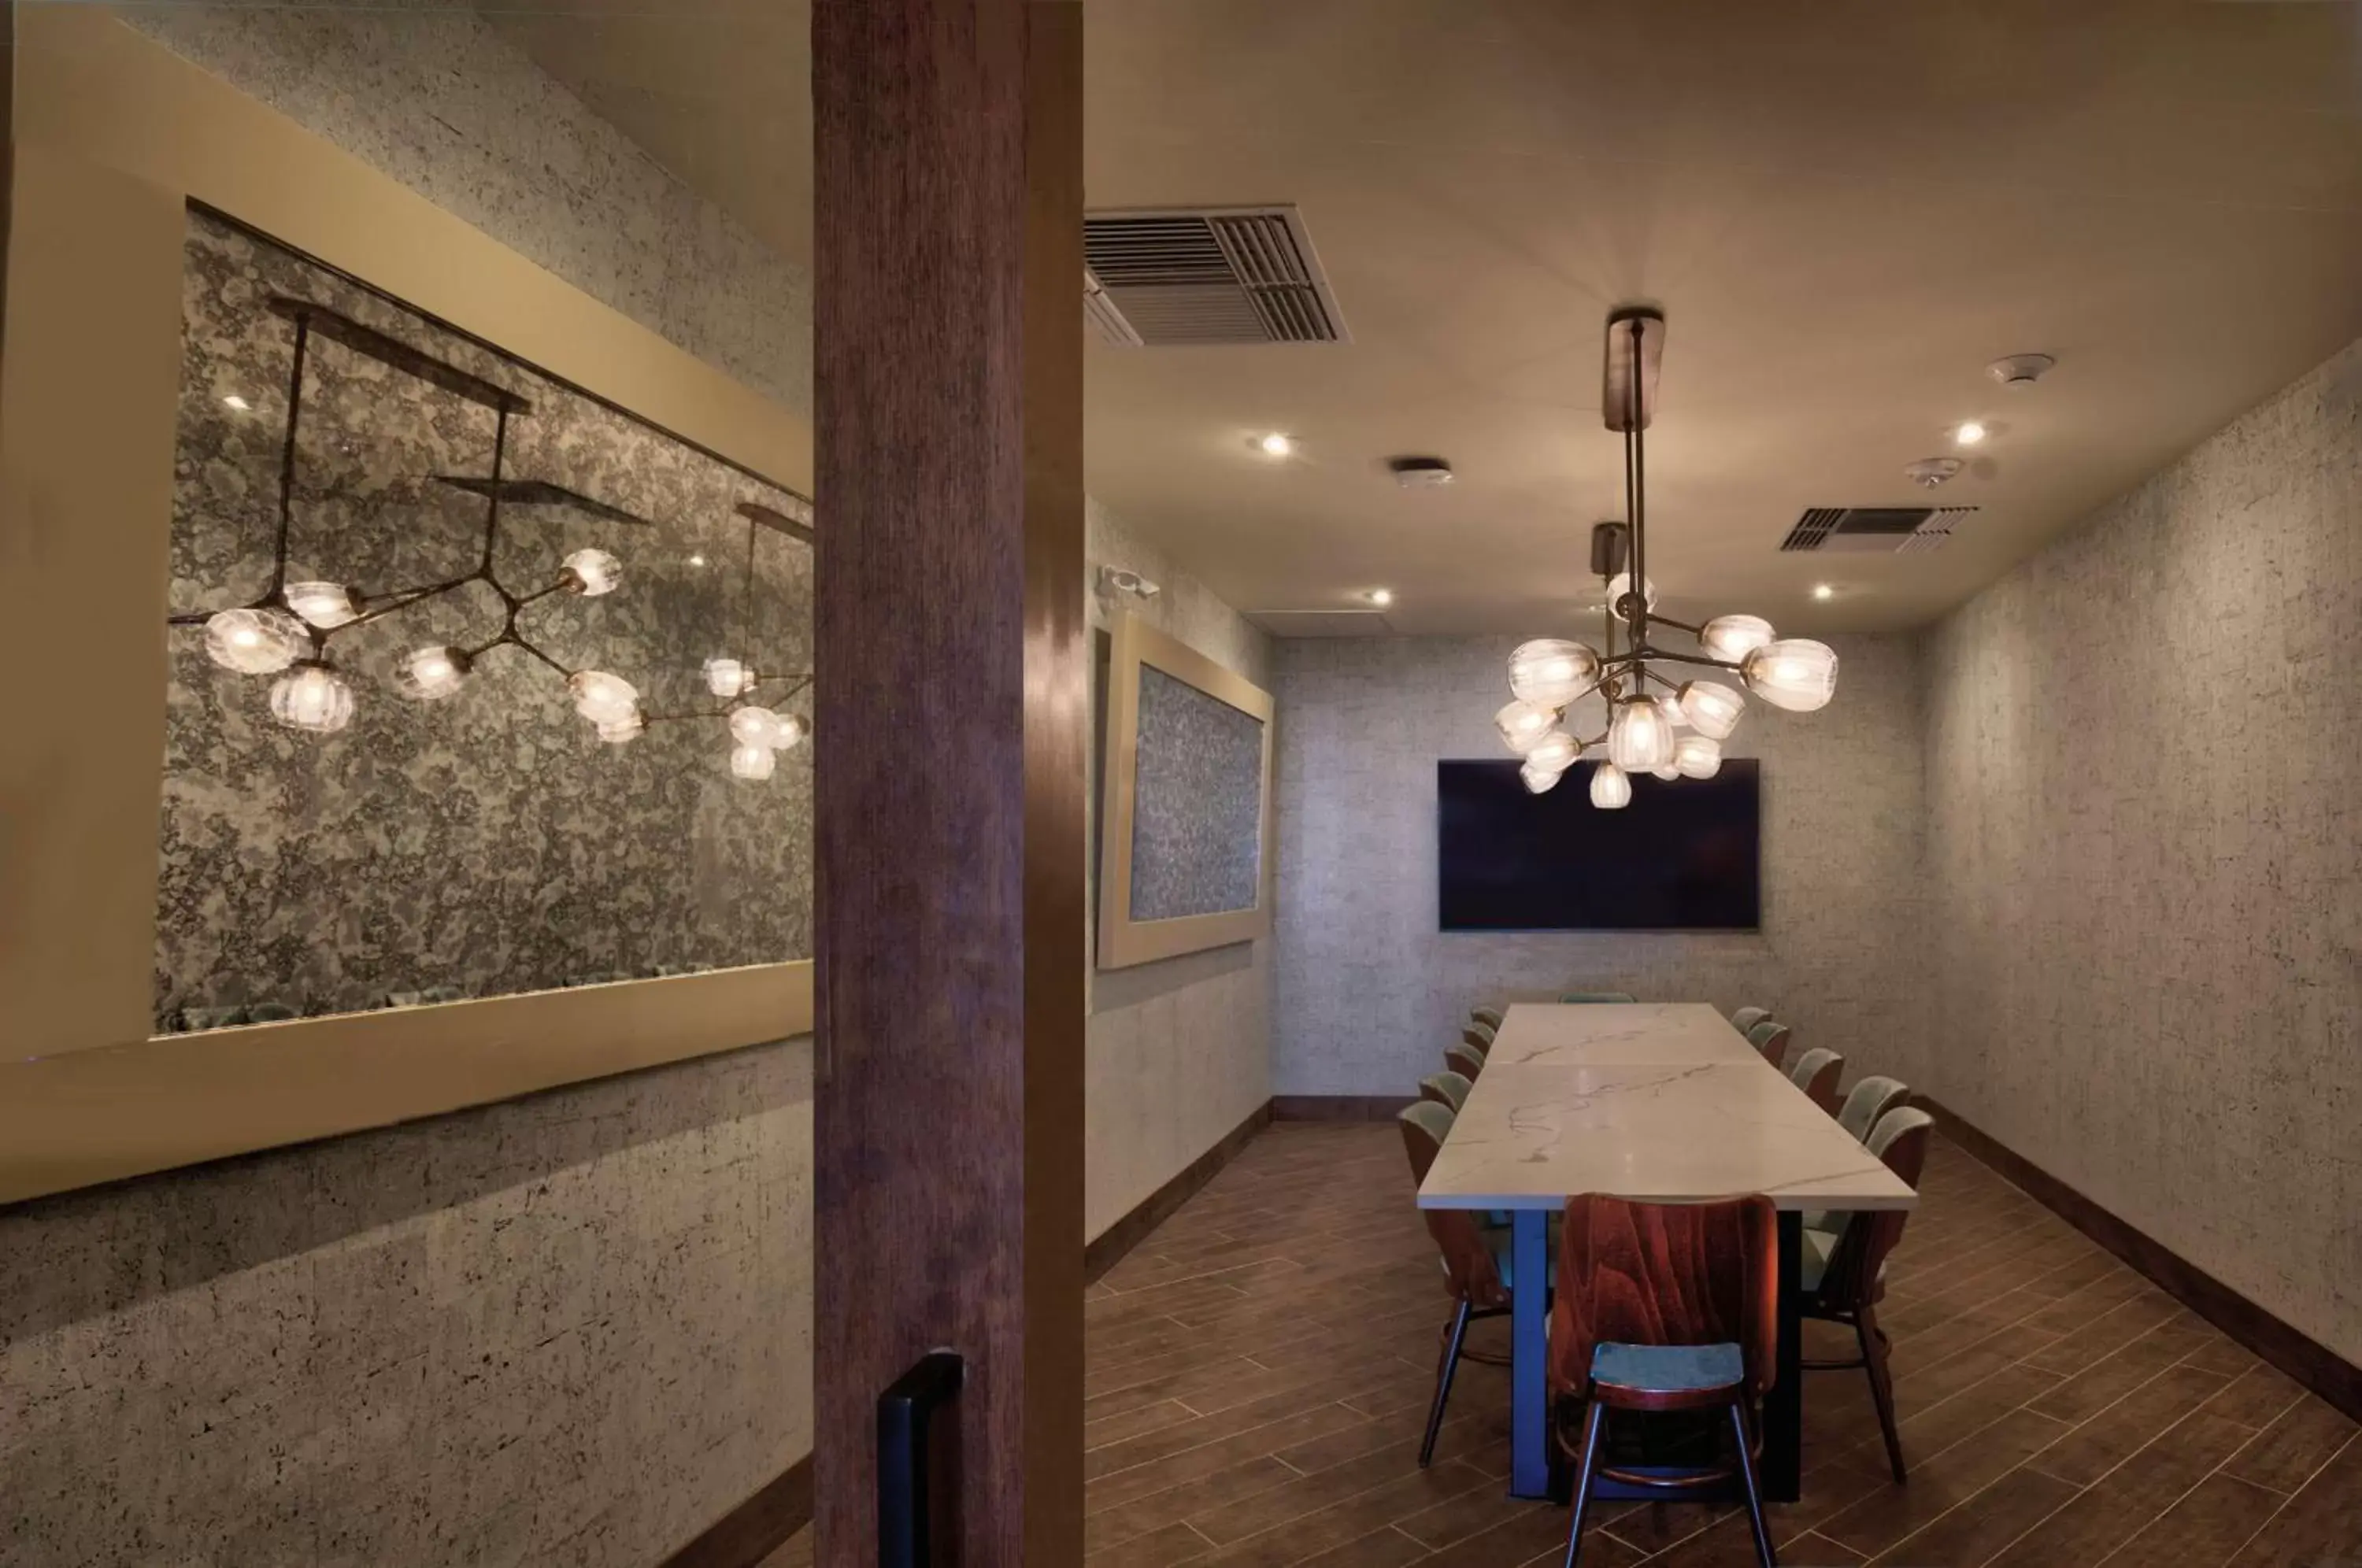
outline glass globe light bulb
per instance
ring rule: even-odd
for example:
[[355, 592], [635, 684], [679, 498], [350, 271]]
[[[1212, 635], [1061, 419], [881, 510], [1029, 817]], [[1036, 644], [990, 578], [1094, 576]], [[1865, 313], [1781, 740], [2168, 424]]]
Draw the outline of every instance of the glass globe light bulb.
[[1773, 641], [1776, 635], [1771, 624], [1760, 617], [1741, 613], [1715, 617], [1700, 628], [1699, 640], [1701, 648], [1709, 657], [1727, 663], [1738, 664], [1755, 649]]
[[460, 689], [470, 670], [472, 661], [461, 648], [440, 645], [418, 647], [403, 656], [396, 668], [397, 682], [405, 694], [420, 700], [431, 701], [449, 696]]
[[1720, 742], [1705, 734], [1694, 734], [1680, 737], [1676, 742], [1673, 766], [1681, 777], [1697, 779], [1712, 778], [1718, 771], [1722, 760]]
[[353, 695], [349, 685], [337, 671], [320, 662], [303, 662], [273, 683], [269, 701], [273, 716], [283, 725], [313, 733], [326, 734], [341, 730], [349, 723], [353, 711]]
[[778, 738], [780, 721], [778, 714], [767, 707], [749, 705], [735, 708], [728, 714], [728, 724], [733, 739], [740, 745], [772, 748], [783, 744]]
[[776, 755], [768, 745], [757, 744], [743, 744], [734, 747], [730, 760], [731, 772], [741, 779], [758, 781], [770, 778], [776, 767]]
[[1535, 795], [1545, 793], [1556, 786], [1563, 777], [1563, 770], [1537, 767], [1529, 761], [1520, 767], [1519, 776], [1527, 790]]
[[[1606, 590], [1607, 606], [1618, 618], [1628, 621], [1630, 617], [1623, 613], [1622, 602], [1632, 591], [1631, 574], [1628, 569], [1610, 579]], [[1652, 580], [1643, 580], [1643, 599], [1647, 609], [1654, 611], [1660, 595]]]
[[1626, 773], [1647, 772], [1670, 763], [1673, 754], [1673, 734], [1661, 710], [1652, 699], [1636, 698], [1618, 704], [1611, 721], [1608, 736], [1609, 759]]
[[1728, 738], [1745, 710], [1745, 696], [1736, 689], [1715, 682], [1691, 681], [1681, 687], [1679, 702], [1692, 727], [1701, 734], [1718, 741]]
[[1525, 755], [1527, 767], [1560, 772], [1572, 766], [1580, 756], [1583, 746], [1574, 737], [1562, 730], [1551, 730]]
[[1509, 657], [1510, 688], [1519, 701], [1559, 709], [1576, 700], [1595, 684], [1601, 667], [1597, 653], [1582, 643], [1561, 639], [1536, 639], [1521, 645]]
[[626, 744], [643, 733], [646, 724], [639, 712], [635, 710], [621, 719], [599, 723], [593, 727], [600, 742], [613, 745]]
[[1658, 779], [1669, 781], [1675, 780], [1681, 777], [1677, 767], [1672, 762], [1650, 770], [1652, 776]]
[[1611, 762], [1600, 765], [1593, 773], [1589, 788], [1590, 800], [1593, 807], [1608, 810], [1620, 809], [1629, 804], [1631, 797], [1631, 783], [1626, 772]]
[[1688, 726], [1688, 721], [1681, 706], [1676, 693], [1660, 693], [1654, 700], [1663, 713], [1670, 727], [1677, 729]]
[[1814, 712], [1827, 705], [1834, 694], [1838, 665], [1837, 653], [1826, 645], [1810, 639], [1785, 639], [1769, 643], [1747, 655], [1740, 671], [1749, 689], [1768, 702], [1791, 712]]
[[342, 584], [318, 580], [292, 583], [285, 587], [283, 596], [290, 610], [308, 624], [325, 630], [346, 624], [358, 617], [360, 613], [357, 596]]
[[774, 745], [776, 749], [789, 749], [800, 744], [807, 734], [806, 724], [798, 715], [785, 714], [778, 717]]
[[623, 568], [616, 557], [593, 547], [574, 551], [563, 559], [561, 583], [570, 591], [587, 597], [602, 596], [619, 586]]
[[309, 648], [309, 637], [302, 623], [281, 611], [267, 609], [233, 609], [212, 615], [204, 624], [204, 645], [207, 657], [217, 665], [243, 674], [276, 673], [288, 668]]
[[749, 672], [741, 660], [726, 657], [714, 657], [704, 661], [703, 672], [708, 690], [714, 696], [727, 698], [738, 696], [749, 684]]
[[630, 683], [611, 673], [594, 670], [581, 670], [569, 677], [568, 684], [579, 713], [594, 724], [617, 723], [637, 712], [637, 691]]
[[1507, 748], [1518, 755], [1525, 755], [1555, 726], [1558, 715], [1555, 710], [1543, 704], [1520, 700], [1512, 701], [1496, 712], [1496, 724]]

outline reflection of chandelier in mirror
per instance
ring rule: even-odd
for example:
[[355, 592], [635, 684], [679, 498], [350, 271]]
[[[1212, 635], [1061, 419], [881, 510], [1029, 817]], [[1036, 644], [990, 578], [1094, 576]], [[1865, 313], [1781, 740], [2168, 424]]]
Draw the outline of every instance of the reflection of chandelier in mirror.
[[[1788, 711], [1814, 712], [1835, 693], [1836, 652], [1816, 640], [1778, 638], [1769, 622], [1751, 615], [1728, 613], [1696, 625], [1655, 613], [1657, 588], [1647, 575], [1642, 434], [1653, 417], [1664, 330], [1662, 314], [1649, 307], [1624, 307], [1608, 319], [1603, 392], [1603, 422], [1624, 436], [1627, 521], [1599, 524], [1593, 530], [1591, 568], [1603, 578], [1606, 596], [1602, 648], [1555, 637], [1525, 642], [1509, 657], [1512, 700], [1495, 717], [1508, 749], [1526, 758], [1520, 774], [1529, 791], [1545, 793], [1585, 753], [1605, 743], [1608, 757], [1593, 773], [1589, 795], [1595, 808], [1620, 809], [1632, 799], [1631, 773], [1648, 772], [1662, 779], [1711, 778], [1720, 767], [1722, 747], [1745, 709], [1744, 696], [1730, 685], [1710, 680], [1673, 681], [1651, 668], [1651, 661], [1731, 671], [1761, 700]], [[1607, 717], [1603, 734], [1580, 739], [1564, 727], [1570, 705], [1595, 690], [1605, 701]], [[1650, 642], [1651, 628], [1669, 625], [1696, 639], [1696, 653], [1669, 652]]]
[[[740, 657], [725, 653], [706, 658], [701, 672], [708, 692], [725, 701], [723, 707], [648, 714], [635, 723], [718, 718], [725, 721], [733, 744], [729, 762], [733, 776], [754, 782], [769, 778], [775, 770], [778, 753], [797, 746], [810, 731], [806, 720], [755, 702], [728, 705], [738, 699], [755, 695], [766, 685], [784, 686], [778, 701], [790, 700], [811, 688], [810, 672], [762, 674]], [[736, 631], [741, 637], [749, 635], [758, 529], [767, 529], [811, 545], [813, 537], [811, 528], [767, 506], [748, 500], [735, 508], [747, 521], [747, 540]]]
[[[480, 645], [424, 645], [398, 656], [394, 675], [399, 689], [416, 701], [438, 701], [458, 692], [481, 657], [502, 646], [517, 647], [564, 679], [576, 709], [602, 741], [622, 745], [639, 735], [651, 717], [727, 717], [734, 734], [733, 772], [743, 779], [769, 778], [776, 751], [795, 745], [806, 732], [802, 719], [752, 706], [704, 714], [643, 715], [636, 689], [618, 674], [563, 664], [523, 628], [521, 612], [553, 594], [601, 597], [620, 586], [623, 565], [605, 550], [583, 547], [566, 556], [554, 580], [529, 591], [516, 592], [500, 579], [495, 565], [502, 507], [565, 505], [606, 522], [645, 527], [647, 520], [548, 481], [508, 478], [502, 472], [510, 419], [532, 412], [523, 397], [311, 302], [279, 296], [270, 308], [295, 324], [271, 577], [263, 596], [238, 608], [171, 616], [171, 625], [203, 627], [205, 651], [215, 664], [243, 674], [278, 674], [269, 697], [271, 714], [288, 727], [324, 734], [345, 729], [354, 712], [353, 687], [331, 657], [332, 637], [412, 606], [482, 583], [502, 604], [501, 630]], [[489, 477], [436, 475], [437, 481], [484, 498], [486, 508], [481, 548], [472, 571], [442, 581], [369, 594], [333, 580], [288, 581], [290, 537], [307, 353], [314, 333], [495, 412], [491, 471]], [[744, 697], [767, 682], [789, 683], [789, 698], [810, 686], [809, 674], [760, 677], [734, 658], [707, 661], [705, 682], [717, 696]], [[752, 594], [754, 529], [765, 525], [811, 543], [809, 528], [749, 502], [739, 509], [750, 520], [745, 594]]]

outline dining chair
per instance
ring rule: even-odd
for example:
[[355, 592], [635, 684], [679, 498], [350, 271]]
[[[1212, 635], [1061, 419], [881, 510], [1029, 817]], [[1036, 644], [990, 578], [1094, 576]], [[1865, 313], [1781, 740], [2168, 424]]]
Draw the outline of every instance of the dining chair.
[[1496, 1031], [1501, 1026], [1505, 1016], [1504, 1010], [1496, 1007], [1486, 1006], [1472, 1010], [1470, 1016], [1471, 1022], [1480, 1024]]
[[[1801, 1309], [1805, 1316], [1852, 1327], [1860, 1351], [1859, 1358], [1840, 1360], [1806, 1359], [1801, 1364], [1806, 1371], [1864, 1369], [1868, 1375], [1893, 1479], [1903, 1484], [1908, 1476], [1896, 1423], [1890, 1367], [1891, 1342], [1875, 1320], [1875, 1308], [1882, 1297], [1885, 1259], [1901, 1240], [1908, 1211], [1879, 1210], [1843, 1215], [1844, 1228], [1834, 1233], [1806, 1228], [1800, 1260]], [[1916, 1188], [1923, 1172], [1933, 1120], [1926, 1111], [1908, 1107], [1891, 1110], [1875, 1124], [1865, 1144], [1905, 1184]]]
[[1447, 1048], [1444, 1054], [1446, 1068], [1473, 1084], [1481, 1073], [1485, 1061], [1485, 1054], [1464, 1042], [1455, 1043]]
[[1736, 1010], [1730, 1016], [1730, 1023], [1744, 1035], [1757, 1024], [1772, 1016], [1771, 1010], [1754, 1006], [1744, 1006]]
[[1462, 1037], [1462, 1042], [1475, 1049], [1481, 1054], [1488, 1054], [1496, 1037], [1496, 1031], [1491, 1026], [1473, 1022], [1463, 1027]]
[[1771, 1065], [1777, 1068], [1783, 1066], [1791, 1033], [1788, 1027], [1770, 1019], [1760, 1020], [1746, 1032], [1748, 1040]]
[[1791, 1078], [1823, 1111], [1834, 1118], [1839, 1114], [1838, 1089], [1844, 1069], [1844, 1057], [1827, 1047], [1815, 1047], [1805, 1052], [1790, 1072]]
[[1907, 1104], [1910, 1091], [1905, 1084], [1891, 1077], [1868, 1076], [1857, 1082], [1845, 1099], [1838, 1116], [1841, 1128], [1862, 1143], [1888, 1112]]
[[1423, 1077], [1419, 1082], [1421, 1099], [1443, 1104], [1456, 1115], [1462, 1107], [1472, 1085], [1471, 1080], [1458, 1072], [1446, 1071]]
[[1632, 1003], [1637, 999], [1632, 994], [1620, 991], [1573, 991], [1561, 994], [1558, 999], [1562, 1004], [1609, 1003]]
[[[1760, 1194], [1696, 1204], [1653, 1204], [1589, 1193], [1570, 1198], [1566, 1208], [1550, 1325], [1548, 1359], [1553, 1468], [1576, 1461], [1566, 1566], [1578, 1564], [1591, 1490], [1599, 1478], [1678, 1496], [1738, 1479], [1744, 1493], [1759, 1561], [1775, 1565], [1757, 1475], [1756, 1405], [1775, 1374], [1779, 1290], [1775, 1213], [1772, 1199]], [[1609, 1412], [1727, 1411], [1735, 1458], [1729, 1466], [1670, 1474], [1612, 1465], [1605, 1458], [1605, 1421]], [[1579, 1450], [1567, 1442], [1567, 1425], [1578, 1408], [1584, 1417]]]
[[[1511, 1310], [1514, 1278], [1507, 1228], [1482, 1225], [1473, 1211], [1454, 1209], [1424, 1209], [1420, 1211], [1441, 1258], [1447, 1291], [1455, 1304], [1444, 1328], [1429, 1411], [1418, 1457], [1420, 1468], [1430, 1464], [1457, 1366], [1462, 1356], [1492, 1364], [1505, 1364], [1505, 1358], [1467, 1350], [1464, 1342], [1470, 1321], [1506, 1315]], [[1452, 1111], [1434, 1100], [1422, 1100], [1400, 1110], [1397, 1120], [1415, 1184], [1422, 1184], [1455, 1120]]]

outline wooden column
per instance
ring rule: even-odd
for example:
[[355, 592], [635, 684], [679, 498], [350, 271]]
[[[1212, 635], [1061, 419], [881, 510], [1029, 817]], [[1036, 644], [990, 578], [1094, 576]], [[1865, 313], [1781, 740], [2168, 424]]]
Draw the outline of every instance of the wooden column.
[[822, 1563], [867, 1565], [877, 1559], [875, 1407], [880, 1391], [931, 1348], [965, 1356], [969, 1379], [955, 1408], [958, 1467], [955, 1562], [1043, 1568], [1080, 1562], [1086, 629], [1081, 490], [1081, 11], [1076, 0], [814, 0], [816, 500], [817, 503], [817, 933], [816, 1524]]

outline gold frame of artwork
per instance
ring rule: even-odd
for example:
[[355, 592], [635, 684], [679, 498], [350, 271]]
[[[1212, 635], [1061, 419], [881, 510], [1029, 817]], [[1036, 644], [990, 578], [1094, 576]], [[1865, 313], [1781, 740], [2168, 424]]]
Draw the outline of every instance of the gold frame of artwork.
[[167, 662], [165, 641], [186, 213], [193, 200], [233, 217], [756, 473], [809, 494], [812, 432], [799, 417], [539, 268], [372, 168], [148, 39], [97, 6], [17, 6], [5, 172], [6, 254], [0, 359], [0, 663], [52, 671], [62, 651], [72, 677], [19, 682], [0, 750], [0, 1202], [381, 1124], [810, 1032], [813, 1009], [810, 961], [161, 1037], [149, 1035]]
[[[1126, 612], [1117, 616], [1111, 629], [1098, 889], [1098, 967], [1119, 968], [1267, 936], [1271, 929], [1274, 774], [1274, 700], [1269, 692]], [[1139, 700], [1142, 667], [1153, 668], [1262, 721], [1263, 737], [1256, 903], [1250, 909], [1148, 921], [1130, 916], [1136, 795]]]

